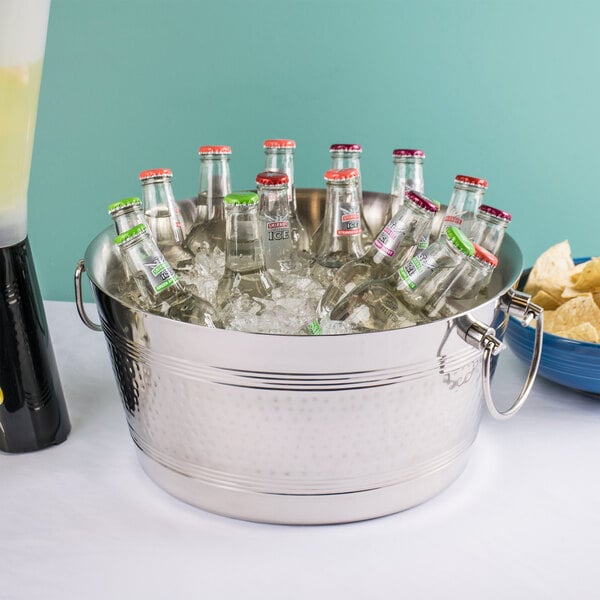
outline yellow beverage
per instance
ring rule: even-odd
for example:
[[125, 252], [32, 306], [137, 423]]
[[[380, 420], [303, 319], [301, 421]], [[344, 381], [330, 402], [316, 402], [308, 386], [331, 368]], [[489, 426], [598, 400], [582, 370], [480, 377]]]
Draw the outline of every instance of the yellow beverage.
[[36, 62], [19, 66], [0, 66], [0, 246], [12, 245], [25, 238], [26, 233], [27, 203], [27, 196], [39, 92], [42, 70], [42, 59]]

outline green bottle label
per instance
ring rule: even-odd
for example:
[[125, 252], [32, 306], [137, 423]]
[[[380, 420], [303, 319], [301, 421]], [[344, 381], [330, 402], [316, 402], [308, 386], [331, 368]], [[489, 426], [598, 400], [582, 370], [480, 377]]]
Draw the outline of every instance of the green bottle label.
[[416, 255], [398, 271], [400, 278], [407, 288], [414, 290], [436, 270], [437, 263], [429, 254], [426, 250], [420, 252]]
[[318, 320], [315, 320], [308, 325], [307, 328], [310, 335], [321, 335], [322, 333], [322, 329], [320, 324]]
[[177, 274], [174, 273], [169, 265], [162, 256], [149, 257], [149, 262], [144, 263], [148, 273], [148, 277], [156, 293], [158, 293], [166, 289], [177, 282], [179, 278]]

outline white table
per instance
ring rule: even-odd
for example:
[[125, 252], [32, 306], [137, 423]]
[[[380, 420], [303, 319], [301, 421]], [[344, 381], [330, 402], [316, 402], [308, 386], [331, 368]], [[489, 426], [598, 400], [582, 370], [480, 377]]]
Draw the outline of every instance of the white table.
[[[155, 485], [142, 471], [135, 456], [102, 334], [90, 332], [78, 319], [73, 303], [47, 302], [46, 309], [73, 428], [69, 439], [62, 445], [27, 455], [0, 455], [0, 599], [93, 599], [238, 598], [248, 599], [371, 598], [583, 599], [600, 597], [600, 452], [600, 402], [539, 379], [526, 406], [513, 420], [498, 423], [485, 416], [466, 471], [448, 490], [421, 506], [390, 517], [342, 526], [296, 527], [254, 524], [213, 515], [175, 500]], [[517, 393], [527, 370], [509, 351], [503, 352], [494, 383], [495, 395], [507, 402]]]

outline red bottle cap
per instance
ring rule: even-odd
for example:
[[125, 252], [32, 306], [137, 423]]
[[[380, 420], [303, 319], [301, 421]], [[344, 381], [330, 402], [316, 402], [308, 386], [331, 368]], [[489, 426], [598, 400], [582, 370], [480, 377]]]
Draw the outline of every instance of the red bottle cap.
[[153, 178], [166, 177], [173, 177], [171, 169], [165, 168], [161, 168], [159, 169], [153, 169], [141, 171], [139, 174], [139, 180], [142, 181]]
[[330, 147], [330, 152], [338, 152], [342, 151], [351, 152], [362, 152], [362, 147], [358, 144], [332, 144]]
[[475, 177], [468, 176], [462, 175], [457, 175], [455, 178], [455, 183], [461, 183], [482, 188], [487, 190], [488, 184], [487, 180]]
[[439, 208], [436, 204], [424, 195], [420, 193], [413, 190], [407, 190], [405, 193], [405, 198], [409, 200], [418, 206], [430, 212], [434, 213], [438, 212]]
[[487, 214], [499, 219], [509, 222], [511, 222], [512, 218], [511, 214], [507, 212], [493, 207], [488, 205], [482, 205], [478, 208], [480, 212]]
[[425, 158], [425, 154], [424, 151], [416, 149], [394, 149], [392, 153], [394, 157], [416, 157]]
[[224, 145], [204, 145], [199, 147], [198, 152], [200, 155], [209, 154], [231, 154], [231, 150], [230, 146]]
[[256, 177], [256, 183], [263, 186], [276, 186], [283, 185], [289, 183], [289, 178], [287, 174], [280, 172], [270, 172], [268, 171], [259, 173]]
[[264, 141], [263, 148], [296, 148], [296, 143], [294, 140], [286, 139], [268, 139]]
[[498, 258], [493, 254], [484, 248], [477, 244], [473, 243], [474, 248], [474, 252], [473, 256], [477, 259], [490, 265], [495, 268], [498, 263]]
[[344, 181], [351, 180], [359, 176], [358, 170], [354, 168], [349, 168], [345, 169], [332, 169], [325, 172], [324, 177], [325, 181]]

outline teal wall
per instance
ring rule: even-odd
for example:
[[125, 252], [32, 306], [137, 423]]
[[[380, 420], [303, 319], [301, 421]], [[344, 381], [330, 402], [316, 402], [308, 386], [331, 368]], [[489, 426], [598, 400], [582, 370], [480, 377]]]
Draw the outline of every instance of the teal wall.
[[232, 175], [235, 189], [249, 188], [262, 165], [262, 141], [268, 137], [291, 137], [297, 140], [296, 179], [300, 187], [321, 186], [331, 142], [348, 141], [362, 143], [364, 189], [389, 191], [392, 148], [417, 147], [426, 150], [426, 193], [447, 202], [455, 173], [466, 173], [489, 179], [487, 202], [513, 212], [512, 234], [522, 247], [527, 264], [548, 245], [568, 237], [576, 255], [600, 254], [597, 233], [600, 211], [597, 182], [600, 98], [598, 28], [600, 5], [596, 2], [489, 1], [275, 0], [104, 0], [100, 2], [54, 0], [52, 5], [30, 188], [30, 234], [44, 298], [72, 300], [72, 269], [95, 234], [110, 223], [104, 209], [109, 202], [138, 193], [138, 170], [166, 165], [173, 169], [176, 196], [185, 197], [196, 193], [198, 172], [197, 146], [222, 142], [233, 146]]

